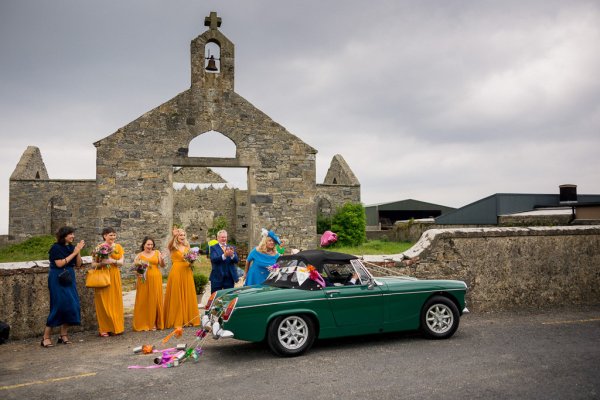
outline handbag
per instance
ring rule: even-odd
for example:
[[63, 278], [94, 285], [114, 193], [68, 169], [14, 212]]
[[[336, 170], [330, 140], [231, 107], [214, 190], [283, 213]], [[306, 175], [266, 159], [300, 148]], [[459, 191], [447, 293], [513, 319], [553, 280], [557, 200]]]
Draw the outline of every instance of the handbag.
[[69, 271], [67, 268], [63, 268], [63, 269], [58, 275], [58, 281], [60, 285], [65, 286], [70, 286], [72, 283], [72, 277]]
[[86, 280], [86, 287], [91, 288], [102, 288], [110, 286], [110, 277], [108, 269], [103, 268], [101, 269], [91, 269], [87, 271]]

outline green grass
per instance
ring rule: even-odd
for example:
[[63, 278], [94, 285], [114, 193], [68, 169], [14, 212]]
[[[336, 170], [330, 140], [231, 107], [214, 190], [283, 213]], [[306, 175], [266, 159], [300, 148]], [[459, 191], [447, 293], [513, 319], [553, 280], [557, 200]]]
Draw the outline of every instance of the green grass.
[[19, 262], [23, 261], [46, 260], [48, 259], [48, 252], [53, 243], [56, 241], [54, 236], [48, 235], [46, 236], [40, 236], [31, 238], [21, 243], [4, 247], [0, 251], [0, 262]]
[[395, 242], [376, 240], [364, 242], [363, 245], [355, 247], [334, 247], [328, 248], [328, 250], [357, 255], [388, 255], [401, 253], [412, 247], [413, 243], [407, 242]]
[[[36, 236], [18, 244], [6, 246], [0, 249], [0, 262], [17, 262], [43, 260], [48, 260], [48, 252], [50, 248], [56, 241], [55, 237], [51, 235], [45, 235], [43, 236]], [[82, 251], [82, 256], [89, 255], [89, 252], [84, 249]]]

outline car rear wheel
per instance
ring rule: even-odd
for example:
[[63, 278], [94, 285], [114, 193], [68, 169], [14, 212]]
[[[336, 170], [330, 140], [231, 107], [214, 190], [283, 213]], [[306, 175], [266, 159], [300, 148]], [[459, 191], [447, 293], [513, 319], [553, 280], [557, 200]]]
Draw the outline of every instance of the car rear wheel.
[[288, 316], [282, 316], [275, 319], [270, 323], [268, 330], [268, 342], [269, 346], [274, 353], [281, 356], [297, 356], [308, 350], [312, 345], [315, 339], [315, 331], [314, 324], [311, 318], [305, 315], [290, 315]]
[[426, 336], [433, 339], [445, 339], [451, 337], [457, 329], [459, 324], [459, 314], [457, 306], [448, 298], [441, 296], [434, 296], [424, 304], [421, 314], [421, 329]]

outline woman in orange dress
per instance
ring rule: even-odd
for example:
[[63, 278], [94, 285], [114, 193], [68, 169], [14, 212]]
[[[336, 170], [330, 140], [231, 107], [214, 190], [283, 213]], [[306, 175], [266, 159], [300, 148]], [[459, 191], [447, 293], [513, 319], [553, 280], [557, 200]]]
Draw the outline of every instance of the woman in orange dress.
[[145, 274], [145, 278], [138, 274], [136, 286], [136, 294], [132, 325], [133, 331], [144, 331], [160, 329], [164, 329], [163, 312], [163, 297], [162, 274], [160, 267], [164, 268], [165, 264], [163, 256], [159, 251], [155, 249], [155, 243], [153, 239], [149, 237], [145, 237], [141, 246], [141, 252], [137, 254], [136, 261], [145, 261], [148, 265]]
[[[108, 227], [103, 229], [102, 234], [105, 242], [98, 245], [94, 253], [95, 262], [91, 264], [98, 268], [107, 268], [110, 276], [110, 286], [103, 288], [95, 288], [95, 293], [94, 298], [100, 336], [106, 337], [110, 334], [121, 334], [124, 330], [124, 317], [123, 300], [120, 268], [123, 264], [124, 256], [124, 251], [121, 245], [115, 242], [117, 237], [116, 231], [112, 228]], [[102, 246], [112, 248], [112, 252], [105, 256], [99, 254], [98, 249]]]
[[200, 322], [198, 306], [191, 264], [184, 259], [184, 255], [191, 248], [186, 238], [186, 232], [182, 229], [174, 229], [173, 235], [168, 245], [172, 263], [172, 267], [168, 277], [164, 306], [165, 318], [164, 317], [165, 328], [181, 327], [188, 326], [198, 326]]

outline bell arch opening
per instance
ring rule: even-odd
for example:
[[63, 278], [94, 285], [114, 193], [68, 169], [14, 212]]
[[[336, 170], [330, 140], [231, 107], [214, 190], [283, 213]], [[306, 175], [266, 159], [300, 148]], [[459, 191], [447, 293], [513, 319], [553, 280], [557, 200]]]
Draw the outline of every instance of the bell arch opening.
[[205, 60], [204, 67], [207, 72], [212, 73], [219, 73], [221, 69], [220, 57], [221, 49], [219, 44], [215, 41], [209, 41], [205, 46]]

